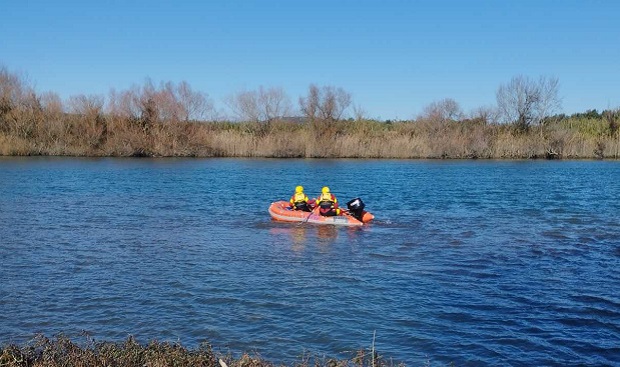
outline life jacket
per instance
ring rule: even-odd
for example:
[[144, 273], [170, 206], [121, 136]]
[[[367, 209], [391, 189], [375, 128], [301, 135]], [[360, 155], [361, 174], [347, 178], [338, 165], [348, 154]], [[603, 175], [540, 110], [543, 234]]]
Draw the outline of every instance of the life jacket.
[[337, 202], [336, 198], [333, 194], [329, 193], [322, 193], [317, 200], [317, 204], [322, 207], [330, 207], [334, 206]]
[[302, 192], [300, 193], [296, 193], [292, 196], [290, 201], [294, 204], [301, 203], [307, 203], [308, 199], [306, 195]]
[[324, 194], [322, 193], [317, 200], [319, 208], [319, 214], [323, 216], [335, 216], [340, 215], [340, 209], [338, 208], [337, 199], [333, 194], [329, 193]]
[[308, 205], [307, 203], [308, 199], [306, 195], [302, 192], [303, 193], [296, 193], [291, 197], [290, 201], [291, 207], [297, 210], [309, 211]]

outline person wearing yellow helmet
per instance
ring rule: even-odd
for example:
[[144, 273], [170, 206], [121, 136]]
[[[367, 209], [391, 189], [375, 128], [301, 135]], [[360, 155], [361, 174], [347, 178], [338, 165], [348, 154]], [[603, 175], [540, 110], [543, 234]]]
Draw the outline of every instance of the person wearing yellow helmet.
[[322, 188], [322, 192], [316, 200], [316, 204], [319, 208], [319, 214], [325, 216], [333, 216], [340, 215], [340, 210], [338, 207], [338, 203], [337, 199], [335, 195], [331, 193], [330, 188], [326, 186]]
[[305, 195], [303, 186], [296, 186], [295, 192], [291, 197], [289, 202], [293, 210], [310, 211], [308, 204], [308, 197]]

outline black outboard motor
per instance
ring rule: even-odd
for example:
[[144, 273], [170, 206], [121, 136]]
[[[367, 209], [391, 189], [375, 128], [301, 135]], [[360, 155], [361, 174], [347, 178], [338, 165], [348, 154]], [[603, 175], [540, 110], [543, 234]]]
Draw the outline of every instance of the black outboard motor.
[[350, 213], [357, 219], [361, 221], [363, 216], [363, 211], [365, 207], [365, 205], [361, 198], [358, 197], [353, 199], [348, 202], [347, 203], [347, 207]]

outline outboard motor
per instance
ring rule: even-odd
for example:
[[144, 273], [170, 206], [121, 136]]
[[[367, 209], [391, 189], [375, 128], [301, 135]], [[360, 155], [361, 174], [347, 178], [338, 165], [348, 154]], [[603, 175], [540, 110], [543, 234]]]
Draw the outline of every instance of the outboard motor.
[[353, 199], [348, 202], [347, 203], [347, 207], [350, 213], [357, 219], [361, 221], [362, 221], [363, 215], [363, 211], [365, 207], [365, 205], [361, 198], [358, 197]]

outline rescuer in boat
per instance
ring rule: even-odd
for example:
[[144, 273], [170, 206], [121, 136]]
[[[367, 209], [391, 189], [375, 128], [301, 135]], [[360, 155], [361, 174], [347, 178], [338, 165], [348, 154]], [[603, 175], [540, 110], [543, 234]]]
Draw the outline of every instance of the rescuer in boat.
[[295, 192], [290, 199], [290, 204], [293, 210], [298, 210], [303, 211], [310, 212], [311, 210], [308, 204], [308, 197], [305, 195], [303, 186], [296, 186]]
[[338, 202], [336, 197], [330, 191], [328, 186], [322, 188], [322, 192], [320, 196], [316, 200], [316, 204], [319, 208], [319, 214], [323, 216], [335, 216], [340, 215], [341, 211], [338, 207]]

